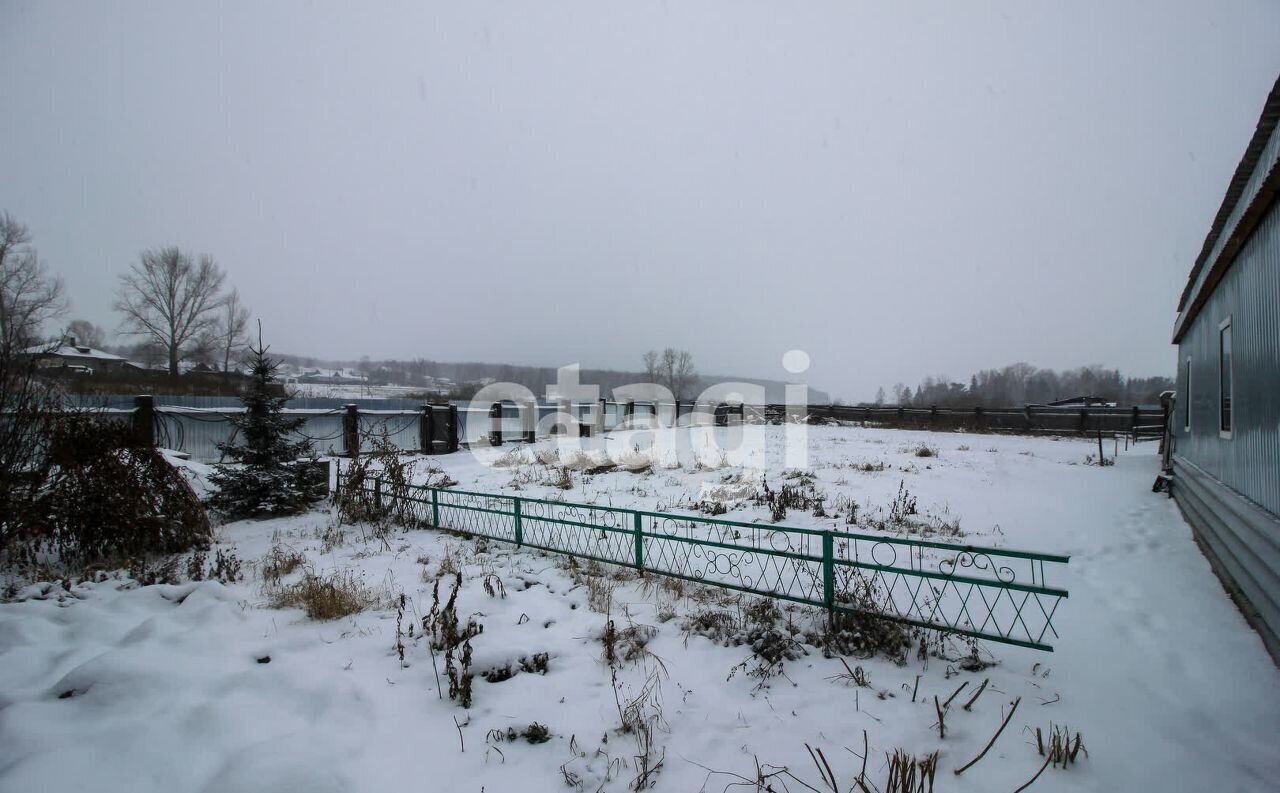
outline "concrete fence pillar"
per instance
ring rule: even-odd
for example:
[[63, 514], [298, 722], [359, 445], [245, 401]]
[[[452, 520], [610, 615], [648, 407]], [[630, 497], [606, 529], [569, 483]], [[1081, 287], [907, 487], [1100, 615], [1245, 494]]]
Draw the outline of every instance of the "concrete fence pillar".
[[502, 404], [499, 402], [493, 402], [489, 410], [490, 425], [489, 440], [491, 446], [501, 446], [503, 441], [502, 436]]
[[343, 425], [342, 429], [345, 455], [354, 459], [358, 457], [360, 452], [359, 412], [357, 404], [351, 403], [344, 406]]
[[459, 447], [459, 414], [457, 406], [450, 404], [448, 410], [449, 420], [448, 433], [448, 453], [458, 452]]
[[435, 427], [433, 407], [429, 404], [424, 404], [421, 409], [419, 424], [419, 441], [421, 453], [429, 455], [434, 454]]
[[537, 409], [537, 402], [532, 400], [524, 403], [520, 406], [520, 412], [522, 428], [522, 438], [525, 443], [534, 443], [536, 439]]
[[555, 421], [550, 429], [551, 433], [569, 436], [577, 435], [575, 427], [577, 422], [571, 412], [572, 406], [569, 399], [559, 398], [555, 401], [556, 411]]
[[143, 446], [152, 447], [156, 446], [156, 434], [155, 430], [156, 418], [154, 403], [154, 397], [150, 395], [140, 395], [135, 397], [135, 408], [132, 419], [132, 429], [138, 444]]

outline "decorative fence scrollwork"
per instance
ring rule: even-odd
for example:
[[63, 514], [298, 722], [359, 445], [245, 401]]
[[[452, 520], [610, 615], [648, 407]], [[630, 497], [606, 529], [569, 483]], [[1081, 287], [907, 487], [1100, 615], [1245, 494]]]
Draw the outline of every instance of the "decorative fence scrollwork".
[[1070, 561], [1064, 556], [838, 531], [825, 531], [495, 494], [414, 486], [409, 493], [391, 494], [372, 477], [353, 485], [340, 473], [338, 487], [355, 486], [376, 491], [382, 501], [401, 499], [413, 515], [415, 525], [428, 525], [730, 589], [821, 607], [833, 612], [869, 614], [907, 624], [1047, 651], [1058, 636], [1052, 620], [1068, 591], [1047, 585], [1046, 572]]

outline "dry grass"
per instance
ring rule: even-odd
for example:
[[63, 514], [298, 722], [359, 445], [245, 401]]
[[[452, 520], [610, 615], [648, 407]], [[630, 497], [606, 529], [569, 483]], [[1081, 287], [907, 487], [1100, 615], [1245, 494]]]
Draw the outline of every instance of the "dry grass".
[[300, 582], [276, 590], [269, 594], [270, 604], [273, 608], [302, 608], [309, 618], [322, 621], [337, 619], [357, 613], [374, 605], [378, 599], [352, 570], [336, 571], [326, 576], [320, 576], [308, 570]]
[[269, 584], [275, 584], [282, 578], [293, 573], [306, 563], [306, 558], [304, 554], [292, 548], [278, 544], [274, 544], [271, 549], [262, 559], [260, 563], [260, 569], [263, 581]]
[[326, 525], [315, 530], [315, 536], [322, 544], [321, 552], [326, 554], [330, 553], [335, 549], [344, 545], [346, 541], [345, 529], [336, 521], [332, 520]]
[[533, 462], [530, 455], [526, 454], [524, 449], [518, 447], [512, 448], [505, 452], [492, 462], [491, 466], [497, 468], [515, 468]]

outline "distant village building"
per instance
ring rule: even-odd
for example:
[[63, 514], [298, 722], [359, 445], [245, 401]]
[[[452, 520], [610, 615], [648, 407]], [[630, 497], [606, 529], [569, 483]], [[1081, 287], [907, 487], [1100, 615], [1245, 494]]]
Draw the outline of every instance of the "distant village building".
[[308, 370], [297, 377], [297, 382], [304, 383], [334, 385], [363, 384], [368, 382], [368, 377], [361, 373], [351, 368], [341, 369], [312, 369]]
[[55, 346], [42, 345], [29, 348], [24, 352], [33, 358], [39, 368], [56, 368], [84, 374], [103, 374], [129, 369], [136, 370], [142, 368], [125, 358], [105, 351], [78, 344], [75, 336], [66, 336]]
[[1178, 345], [1178, 372], [1171, 432], [1172, 492], [1215, 569], [1272, 654], [1280, 661], [1280, 200], [1280, 84], [1277, 80], [1181, 295], [1172, 341]]
[[1109, 400], [1103, 397], [1091, 396], [1078, 396], [1049, 402], [1047, 406], [1052, 407], [1088, 407], [1092, 406], [1101, 407], [1115, 407], [1117, 403], [1113, 400]]

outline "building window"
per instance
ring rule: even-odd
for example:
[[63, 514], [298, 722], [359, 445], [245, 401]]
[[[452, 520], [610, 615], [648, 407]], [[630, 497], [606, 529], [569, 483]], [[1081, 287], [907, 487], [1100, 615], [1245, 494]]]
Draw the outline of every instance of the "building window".
[[1219, 331], [1219, 362], [1220, 384], [1220, 436], [1227, 438], [1232, 437], [1233, 421], [1232, 410], [1233, 406], [1232, 369], [1232, 331], [1231, 318], [1229, 317], [1220, 324]]
[[1185, 361], [1184, 389], [1182, 399], [1182, 405], [1184, 421], [1184, 431], [1189, 432], [1191, 428], [1191, 394], [1192, 360], [1189, 355]]

